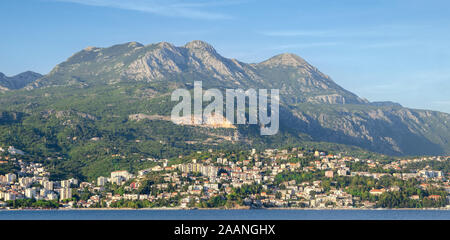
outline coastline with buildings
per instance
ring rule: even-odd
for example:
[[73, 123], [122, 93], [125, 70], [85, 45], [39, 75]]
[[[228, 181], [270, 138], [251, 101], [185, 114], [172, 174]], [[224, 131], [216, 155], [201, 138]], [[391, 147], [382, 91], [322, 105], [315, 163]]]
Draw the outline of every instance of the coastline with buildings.
[[186, 156], [180, 164], [166, 159], [158, 160], [155, 166], [132, 173], [125, 170], [111, 172], [109, 176], [101, 176], [92, 181], [80, 181], [74, 178], [57, 181], [50, 181], [50, 174], [41, 163], [29, 162], [21, 160], [20, 150], [10, 147], [14, 154], [7, 159], [14, 162], [20, 170], [15, 173], [8, 173], [0, 176], [0, 208], [6, 209], [161, 209], [167, 210], [172, 209], [450, 209], [449, 201], [450, 185], [447, 172], [432, 169], [428, 164], [418, 169], [410, 168], [416, 164], [432, 162], [448, 163], [450, 157], [444, 156], [413, 158], [384, 162], [377, 160], [356, 158], [342, 154], [330, 154], [323, 151], [294, 148], [284, 149], [266, 149], [262, 151], [251, 150], [243, 153], [198, 152], [196, 156]]

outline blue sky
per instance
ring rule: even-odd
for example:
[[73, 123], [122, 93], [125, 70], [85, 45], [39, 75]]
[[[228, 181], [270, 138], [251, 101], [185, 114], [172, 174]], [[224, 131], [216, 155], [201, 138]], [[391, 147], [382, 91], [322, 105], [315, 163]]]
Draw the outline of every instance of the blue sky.
[[123, 42], [136, 41], [146, 44], [165, 41], [180, 45], [192, 40], [199, 39], [211, 43], [221, 55], [247, 62], [259, 62], [279, 53], [290, 52], [299, 55], [328, 75], [336, 82], [345, 88], [372, 101], [393, 100], [407, 107], [438, 110], [450, 113], [450, 24], [450, 1], [424, 0], [320, 0], [298, 1], [232, 0], [184, 0], [1, 0], [0, 5], [0, 71], [10, 76], [30, 69], [44, 74], [76, 52], [88, 46], [105, 47]]

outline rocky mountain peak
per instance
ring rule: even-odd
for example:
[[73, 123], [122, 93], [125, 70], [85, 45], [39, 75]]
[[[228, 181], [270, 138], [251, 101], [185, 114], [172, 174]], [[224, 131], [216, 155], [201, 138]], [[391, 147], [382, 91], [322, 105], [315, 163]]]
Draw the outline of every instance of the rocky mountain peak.
[[131, 47], [143, 47], [144, 45], [138, 42], [133, 41], [131, 42], [130, 42], [127, 44]]
[[156, 44], [158, 45], [157, 46], [161, 48], [166, 48], [171, 49], [176, 47], [172, 44], [167, 42], [160, 42]]
[[93, 46], [89, 46], [85, 48], [82, 50], [87, 51], [94, 51], [95, 50], [100, 48], [98, 48]]
[[191, 50], [201, 50], [215, 53], [216, 52], [214, 48], [209, 44], [203, 41], [199, 40], [193, 40], [195, 41], [188, 42], [184, 47]]
[[284, 53], [275, 56], [265, 61], [260, 63], [261, 65], [270, 66], [289, 66], [294, 67], [305, 66], [309, 66], [309, 64], [302, 58], [297, 55], [290, 53]]
[[[62, 108], [84, 113], [86, 108], [85, 96], [93, 96], [93, 108], [85, 113], [94, 116], [99, 113], [98, 120], [108, 122], [109, 115], [100, 115], [114, 111], [124, 117], [139, 113], [135, 109], [152, 109], [143, 116], [162, 116], [157, 114], [166, 113], [167, 103], [165, 99], [174, 89], [184, 83], [190, 84], [194, 81], [202, 81], [204, 88], [280, 89], [280, 130], [290, 139], [304, 140], [303, 136], [312, 141], [343, 143], [362, 147], [378, 152], [401, 155], [450, 154], [450, 126], [450, 115], [442, 113], [401, 108], [401, 105], [390, 102], [379, 102], [371, 103], [344, 89], [299, 56], [288, 53], [278, 55], [258, 64], [248, 64], [223, 57], [210, 45], [202, 41], [193, 41], [179, 47], [164, 42], [143, 46], [134, 42], [120, 44], [105, 48], [94, 48], [81, 51], [57, 66], [50, 73], [43, 77], [29, 73], [12, 77], [0, 75], [0, 91], [8, 91], [22, 88], [27, 83], [26, 89], [43, 88], [31, 94], [25, 91], [17, 91], [17, 97], [1, 99], [5, 106], [14, 105], [17, 99], [23, 99], [16, 108], [21, 109], [40, 101], [44, 109]], [[164, 121], [169, 118], [165, 117], [145, 118], [152, 121]], [[115, 103], [104, 107], [103, 103], [111, 100]], [[167, 138], [167, 133], [163, 132], [157, 138]], [[66, 98], [75, 100], [57, 102]], [[298, 139], [289, 136], [302, 136]], [[51, 89], [52, 85], [60, 88]], [[43, 105], [54, 103], [58, 105]]]

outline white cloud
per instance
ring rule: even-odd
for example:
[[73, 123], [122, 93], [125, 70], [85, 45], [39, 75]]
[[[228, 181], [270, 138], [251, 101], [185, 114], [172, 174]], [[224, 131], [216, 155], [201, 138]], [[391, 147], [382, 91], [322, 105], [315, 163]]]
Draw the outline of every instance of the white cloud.
[[108, 7], [143, 12], [155, 14], [164, 16], [173, 17], [214, 20], [223, 19], [232, 19], [232, 16], [212, 11], [208, 8], [239, 3], [236, 1], [201, 1], [197, 0], [195, 1], [183, 2], [179, 0], [54, 0], [54, 1], [75, 3], [85, 5], [101, 7]]

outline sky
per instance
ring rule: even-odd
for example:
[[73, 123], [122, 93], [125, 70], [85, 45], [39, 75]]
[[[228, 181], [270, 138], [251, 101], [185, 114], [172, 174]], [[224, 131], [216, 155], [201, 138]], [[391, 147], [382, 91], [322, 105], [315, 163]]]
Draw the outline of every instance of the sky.
[[112, 45], [133, 41], [147, 44], [165, 41], [180, 46], [192, 40], [203, 40], [213, 45], [221, 55], [249, 63], [260, 62], [278, 54], [287, 52], [297, 54], [326, 74], [343, 87], [371, 101], [394, 101], [411, 108], [428, 109], [450, 113], [450, 10], [450, 0], [312, 0], [306, 1], [228, 0], [31, 0], [0, 0], [0, 71], [9, 76], [28, 70], [46, 74], [56, 65], [87, 46], [107, 47]]

